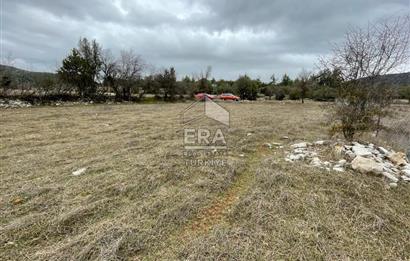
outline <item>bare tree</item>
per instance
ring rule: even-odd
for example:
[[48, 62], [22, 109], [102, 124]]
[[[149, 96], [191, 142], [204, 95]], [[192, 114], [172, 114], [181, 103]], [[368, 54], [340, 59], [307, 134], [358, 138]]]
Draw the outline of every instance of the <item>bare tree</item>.
[[212, 69], [212, 67], [211, 66], [207, 66], [205, 73], [202, 71], [199, 77], [195, 77], [198, 78], [197, 83], [197, 90], [198, 92], [211, 93], [212, 91], [211, 85], [210, 85], [209, 81], [208, 81], [211, 75]]
[[332, 56], [326, 59], [321, 59], [322, 65], [327, 69], [340, 71], [345, 83], [339, 88], [337, 98], [332, 111], [332, 119], [338, 122], [336, 126], [335, 131], [341, 130], [347, 139], [352, 139], [357, 131], [366, 131], [375, 128], [379, 131], [381, 118], [387, 115], [387, 111], [392, 99], [392, 92], [387, 88], [378, 86], [380, 76], [387, 74], [407, 63], [409, 59], [410, 27], [410, 16], [401, 16], [370, 23], [366, 28], [352, 27], [346, 33], [344, 42], [340, 45], [334, 45]]
[[355, 80], [370, 77], [375, 77], [387, 74], [401, 66], [407, 62], [410, 56], [409, 50], [410, 30], [410, 16], [401, 16], [394, 18], [380, 20], [374, 23], [370, 23], [366, 28], [350, 27], [345, 35], [345, 42], [341, 45], [334, 45], [333, 52], [333, 56], [329, 59], [322, 59], [322, 63], [325, 67], [333, 69], [338, 68], [345, 80]]
[[121, 51], [120, 58], [118, 61], [118, 73], [119, 83], [121, 87], [123, 99], [127, 100], [131, 100], [132, 89], [138, 87], [138, 82], [141, 78], [141, 74], [143, 70], [143, 65], [141, 57], [135, 54], [133, 50], [126, 51]]
[[114, 59], [110, 51], [105, 51], [102, 59], [103, 63], [102, 68], [104, 83], [108, 86], [113, 89], [117, 100], [131, 100], [132, 91], [134, 90], [140, 92], [138, 86], [141, 79], [144, 66], [143, 62], [140, 56], [136, 55], [133, 50], [121, 51], [119, 59]]
[[[117, 84], [118, 72], [117, 62], [112, 54], [113, 53], [109, 50], [104, 50], [102, 53], [102, 66], [101, 71], [102, 69], [103, 85], [107, 87], [108, 87], [108, 92], [115, 91], [113, 92], [117, 95], [119, 93]], [[118, 97], [116, 96], [116, 98], [120, 98]]]

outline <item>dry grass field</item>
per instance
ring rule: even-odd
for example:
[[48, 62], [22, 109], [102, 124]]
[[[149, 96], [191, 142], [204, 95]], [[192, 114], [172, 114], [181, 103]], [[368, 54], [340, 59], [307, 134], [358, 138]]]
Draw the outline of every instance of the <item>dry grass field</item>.
[[[350, 172], [341, 173], [311, 168], [303, 164], [292, 164], [284, 161], [285, 153], [291, 143], [302, 140], [311, 141], [328, 138], [324, 113], [319, 103], [263, 102], [257, 103], [222, 103], [230, 111], [231, 123], [228, 135], [227, 165], [222, 167], [198, 166], [187, 166], [182, 155], [183, 146], [179, 114], [190, 103], [40, 107], [0, 110], [0, 212], [0, 260], [180, 260], [231, 260], [314, 259], [335, 260], [357, 259], [380, 260], [404, 260], [410, 258], [410, 186], [404, 184], [389, 190], [382, 178]], [[401, 105], [396, 108], [396, 118], [388, 123], [392, 125], [409, 126], [410, 105]], [[408, 139], [384, 133], [376, 142], [400, 149]], [[269, 149], [263, 145], [267, 142], [281, 142], [285, 147]], [[73, 176], [72, 172], [84, 167], [88, 168], [83, 175]], [[285, 134], [290, 140], [280, 140]]]

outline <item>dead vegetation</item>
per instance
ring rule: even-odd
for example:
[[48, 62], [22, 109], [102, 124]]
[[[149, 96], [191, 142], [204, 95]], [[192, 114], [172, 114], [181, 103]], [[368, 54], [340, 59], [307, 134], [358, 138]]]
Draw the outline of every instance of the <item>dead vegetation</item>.
[[[0, 260], [47, 260], [200, 259], [389, 259], [397, 260], [410, 258], [409, 186], [401, 186], [393, 190], [387, 189], [383, 181], [366, 175], [330, 172], [288, 163], [283, 160], [288, 143], [300, 140], [310, 141], [327, 138], [324, 116], [319, 104], [307, 101], [304, 105], [290, 102], [244, 103], [222, 103], [231, 113], [228, 165], [220, 168], [185, 166], [181, 152], [183, 148], [179, 114], [189, 103], [138, 105], [105, 105], [58, 107], [42, 107], [1, 110], [0, 159], [1, 194], [0, 203]], [[265, 149], [264, 142], [281, 142], [285, 148]], [[85, 167], [85, 173], [75, 177], [71, 172]], [[399, 113], [409, 116], [409, 107], [402, 106]], [[284, 136], [288, 136], [289, 140], [280, 140]]]

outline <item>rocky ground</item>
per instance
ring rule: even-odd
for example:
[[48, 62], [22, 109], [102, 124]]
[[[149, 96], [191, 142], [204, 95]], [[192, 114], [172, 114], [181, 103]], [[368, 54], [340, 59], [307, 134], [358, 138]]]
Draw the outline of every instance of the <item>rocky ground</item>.
[[24, 101], [18, 100], [0, 99], [0, 108], [20, 108], [33, 106], [29, 103]]
[[[313, 167], [341, 172], [349, 170], [364, 174], [372, 174], [383, 177], [388, 181], [390, 187], [397, 187], [398, 183], [406, 182], [410, 182], [410, 166], [409, 161], [410, 153], [397, 152], [391, 149], [376, 146], [370, 143], [368, 144], [355, 142], [344, 144], [340, 142], [321, 141], [323, 140], [312, 143], [306, 142], [298, 143], [291, 145], [291, 151], [287, 153], [285, 160], [289, 162], [305, 162]], [[329, 151], [333, 157], [329, 160], [326, 160], [329, 156]]]

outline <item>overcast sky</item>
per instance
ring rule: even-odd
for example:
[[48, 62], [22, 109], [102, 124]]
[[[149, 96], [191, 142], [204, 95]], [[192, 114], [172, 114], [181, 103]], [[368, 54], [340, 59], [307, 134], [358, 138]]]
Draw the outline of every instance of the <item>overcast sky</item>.
[[240, 75], [245, 74], [267, 80], [274, 72], [278, 79], [285, 71], [294, 77], [303, 69], [314, 70], [318, 55], [325, 55], [330, 51], [331, 43], [340, 41], [348, 25], [365, 25], [370, 21], [384, 17], [410, 12], [410, 0], [318, 0], [312, 1], [276, 0], [162, 0], [0, 0], [2, 5], [1, 12], [1, 50], [3, 60], [11, 54], [15, 66], [36, 71], [54, 71], [72, 47], [75, 47], [80, 37], [95, 38], [104, 48], [108, 48], [117, 53], [122, 49], [132, 48], [148, 62], [158, 68], [175, 66], [178, 76], [197, 74], [206, 69], [207, 65], [212, 65], [212, 76], [216, 78], [235, 79]]

